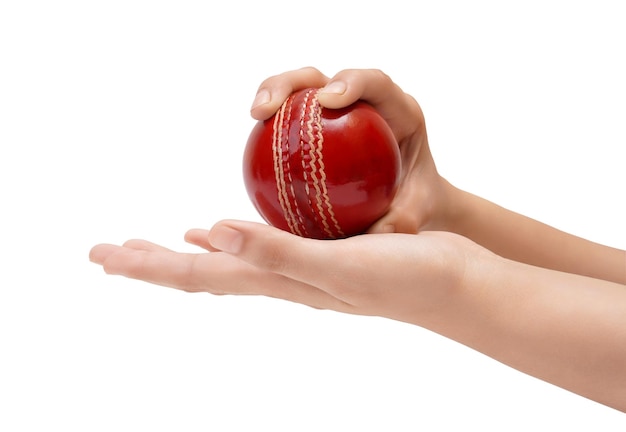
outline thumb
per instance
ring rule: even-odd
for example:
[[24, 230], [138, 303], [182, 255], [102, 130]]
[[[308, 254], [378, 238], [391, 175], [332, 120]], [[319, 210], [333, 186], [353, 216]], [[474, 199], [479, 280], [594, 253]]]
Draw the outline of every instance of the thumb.
[[234, 256], [253, 265], [258, 268], [286, 276], [299, 281], [314, 285], [324, 284], [322, 280], [324, 269], [332, 259], [331, 242], [327, 241], [303, 238], [264, 224], [231, 220], [226, 220], [217, 223], [210, 231], [208, 235], [208, 241], [214, 248]]

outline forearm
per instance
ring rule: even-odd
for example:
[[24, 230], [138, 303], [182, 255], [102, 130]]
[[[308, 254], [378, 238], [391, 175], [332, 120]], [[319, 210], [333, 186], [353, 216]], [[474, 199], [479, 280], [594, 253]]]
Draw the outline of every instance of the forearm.
[[542, 267], [626, 284], [626, 251], [598, 244], [567, 233], [527, 217], [508, 210], [479, 197], [458, 189], [446, 182], [446, 192], [448, 204], [445, 217], [448, 230], [469, 238], [497, 254], [513, 260]]
[[424, 326], [471, 347], [516, 369], [622, 411], [626, 410], [626, 287], [614, 283], [531, 266], [496, 257], [486, 258], [482, 256], [475, 259], [471, 258], [465, 271], [466, 281], [459, 290], [451, 293], [448, 303]]

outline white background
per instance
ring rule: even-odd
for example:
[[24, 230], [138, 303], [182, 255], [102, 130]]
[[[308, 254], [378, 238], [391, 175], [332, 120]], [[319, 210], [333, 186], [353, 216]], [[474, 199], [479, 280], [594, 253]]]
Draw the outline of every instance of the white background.
[[217, 1], [5, 1], [0, 6], [0, 431], [153, 431], [314, 431], [583, 430], [624, 431], [626, 417], [621, 413], [527, 376], [421, 328], [382, 319], [347, 316], [265, 298], [193, 295], [105, 274], [86, 257], [92, 245], [142, 237], [181, 251], [197, 251], [181, 239], [189, 227], [208, 227], [222, 218], [259, 220], [243, 188], [240, 165], [243, 146], [254, 123], [248, 112], [259, 82], [271, 75], [310, 64], [331, 75], [344, 68], [380, 68], [420, 101], [426, 116], [432, 150], [440, 172], [457, 186], [566, 231], [612, 246], [626, 247], [625, 163], [626, 115], [625, 16], [619, 1], [452, 2], [448, 1]]

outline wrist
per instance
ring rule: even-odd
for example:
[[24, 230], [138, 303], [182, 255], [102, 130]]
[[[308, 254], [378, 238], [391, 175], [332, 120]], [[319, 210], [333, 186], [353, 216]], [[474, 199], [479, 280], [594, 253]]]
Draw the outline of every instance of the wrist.
[[419, 297], [420, 310], [412, 310], [407, 321], [456, 340], [462, 340], [469, 324], [477, 319], [476, 314], [480, 315], [481, 304], [484, 287], [491, 285], [501, 277], [503, 270], [508, 265], [507, 261], [465, 237], [450, 232], [437, 231], [419, 233], [418, 237], [436, 237], [442, 240], [440, 248], [432, 248], [429, 253], [432, 262], [435, 267], [431, 269], [437, 276], [435, 280], [425, 286]]
[[439, 231], [445, 231], [460, 234], [461, 228], [461, 222], [464, 218], [464, 212], [463, 208], [467, 193], [455, 187], [444, 178], [439, 176], [433, 202], [429, 209], [427, 221], [422, 230]]

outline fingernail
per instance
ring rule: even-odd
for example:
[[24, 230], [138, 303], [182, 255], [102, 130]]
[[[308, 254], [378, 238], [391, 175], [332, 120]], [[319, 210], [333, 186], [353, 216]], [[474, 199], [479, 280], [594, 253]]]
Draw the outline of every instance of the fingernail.
[[252, 104], [251, 109], [253, 109], [261, 105], [267, 104], [270, 100], [270, 95], [269, 91], [265, 89], [261, 89], [257, 94]]
[[219, 226], [212, 229], [209, 233], [209, 243], [215, 248], [227, 253], [236, 254], [240, 252], [243, 241], [243, 235], [238, 231], [226, 226]]
[[342, 81], [334, 81], [324, 86], [326, 87], [321, 88], [319, 92], [321, 93], [328, 94], [333, 94], [340, 95], [344, 94], [347, 88], [346, 83]]

